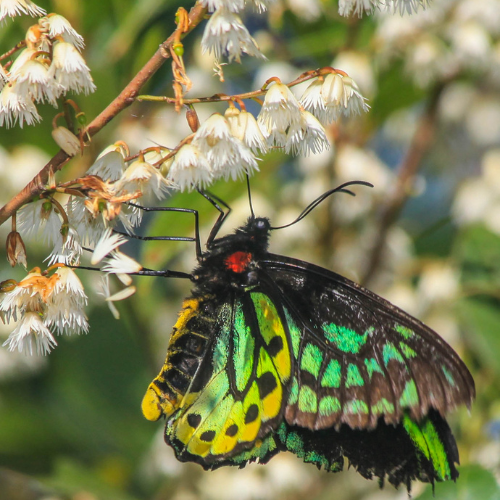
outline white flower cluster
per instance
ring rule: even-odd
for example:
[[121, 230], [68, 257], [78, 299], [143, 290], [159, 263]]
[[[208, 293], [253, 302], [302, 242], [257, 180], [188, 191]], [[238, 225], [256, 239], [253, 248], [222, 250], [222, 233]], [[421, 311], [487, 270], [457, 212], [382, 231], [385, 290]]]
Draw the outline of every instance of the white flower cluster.
[[[117, 143], [104, 151], [90, 170], [92, 174], [59, 186], [58, 190], [63, 191], [66, 187], [71, 195], [64, 206], [48, 195], [23, 207], [17, 214], [17, 227], [24, 238], [37, 238], [53, 246], [53, 250], [47, 258], [50, 268], [43, 274], [37, 267], [18, 283], [10, 279], [0, 284], [0, 317], [6, 324], [13, 320], [18, 322], [5, 344], [9, 349], [41, 354], [46, 354], [57, 345], [54, 335], [88, 332], [88, 323], [83, 309], [87, 301], [82, 285], [73, 270], [65, 265], [79, 266], [84, 243], [95, 248], [90, 262], [94, 266], [106, 258], [101, 270], [106, 273], [103, 290], [107, 302], [116, 318], [119, 314], [112, 302], [123, 299], [136, 292], [129, 274], [138, 273], [143, 267], [133, 259], [118, 250], [119, 246], [126, 242], [127, 238], [111, 230], [119, 220], [130, 233], [141, 220], [140, 204], [146, 196], [162, 198], [170, 184], [150, 162], [163, 157], [158, 153], [141, 156], [127, 165], [124, 159], [129, 149], [122, 143]], [[114, 274], [127, 287], [112, 296], [109, 291], [108, 274]]]
[[258, 122], [265, 137], [270, 147], [284, 148], [286, 153], [301, 154], [317, 153], [328, 147], [329, 143], [323, 126], [310, 112], [304, 109], [287, 86], [278, 81], [271, 84], [266, 94], [264, 102], [258, 117]]
[[299, 101], [285, 84], [276, 79], [268, 87], [261, 110], [256, 120], [253, 115], [244, 109], [240, 111], [233, 105], [226, 110], [225, 116], [215, 113], [197, 130], [191, 142], [182, 146], [175, 155], [167, 177], [180, 190], [190, 190], [200, 186], [206, 186], [220, 178], [240, 178], [245, 174], [251, 175], [257, 168], [256, 155], [266, 153], [270, 147], [283, 148], [287, 154], [302, 155], [316, 154], [330, 147], [324, 126], [343, 115], [349, 116], [369, 109], [355, 82], [345, 74], [330, 73], [315, 81], [308, 87]]
[[[94, 91], [95, 87], [89, 69], [80, 53], [84, 45], [83, 38], [76, 32], [65, 18], [56, 14], [50, 14], [39, 19], [38, 24], [34, 25], [28, 30], [26, 38], [26, 48], [18, 56], [8, 71], [0, 66], [0, 125], [13, 126], [18, 122], [21, 127], [25, 123], [31, 125], [41, 120], [35, 104], [45, 102], [57, 107], [57, 99], [69, 91], [89, 93]], [[20, 9], [19, 5], [26, 3], [25, 11], [32, 2], [16, 0], [15, 5]], [[13, 3], [1, 0], [2, 9]], [[30, 13], [39, 12], [31, 9]]]
[[42, 274], [38, 268], [34, 269], [21, 282], [4, 282], [0, 300], [0, 316], [4, 322], [19, 321], [3, 345], [8, 347], [12, 351], [17, 350], [29, 353], [46, 354], [57, 344], [53, 334], [67, 334], [88, 332], [88, 325], [87, 318], [82, 308], [88, 303], [80, 280], [72, 269], [64, 266], [58, 266], [50, 276], [46, 273]]
[[405, 13], [411, 14], [417, 11], [421, 7], [426, 8], [429, 4], [431, 0], [339, 0], [339, 13], [343, 16], [357, 15], [361, 17], [364, 12], [372, 13], [377, 7], [385, 7], [393, 12], [398, 12], [402, 15]]
[[301, 97], [300, 102], [305, 109], [309, 111], [322, 123], [326, 125], [336, 120], [342, 115], [346, 117], [368, 111], [369, 107], [366, 103], [366, 99], [361, 94], [357, 85], [352, 78], [345, 74], [335, 73], [330, 73], [321, 80], [316, 80], [309, 86]]
[[250, 143], [245, 142], [246, 133], [240, 131], [239, 137], [233, 133], [233, 128], [228, 119], [215, 112], [209, 119], [205, 121], [195, 134], [190, 144], [183, 145], [176, 154], [167, 176], [181, 191], [186, 189], [190, 190], [199, 186], [205, 186], [220, 178], [236, 180], [246, 174], [251, 175], [254, 171], [258, 170], [256, 158], [252, 151]]
[[149, 201], [150, 198], [163, 199], [170, 184], [150, 162], [143, 158], [132, 161], [127, 165], [124, 159], [129, 152], [122, 144], [117, 144], [105, 149], [84, 177], [76, 181], [87, 195], [71, 195], [65, 205], [60, 207], [54, 199], [45, 198], [32, 202], [22, 207], [17, 214], [17, 221], [19, 232], [25, 239], [38, 239], [54, 247], [48, 258], [49, 265], [57, 263], [69, 265], [78, 265], [82, 254], [82, 245], [94, 247], [107, 229], [115, 227], [119, 221], [130, 234], [140, 222], [142, 214], [139, 206], [143, 200]]
[[468, 74], [482, 72], [483, 81], [494, 81], [496, 86], [500, 80], [500, 0], [445, 0], [434, 3], [432, 11], [420, 12], [413, 18], [398, 19], [388, 14], [380, 15], [374, 44], [377, 48], [379, 61], [385, 64], [397, 58], [403, 61], [406, 71], [416, 84], [424, 88], [439, 81], [448, 81], [463, 73]]
[[264, 57], [260, 51], [258, 46], [241, 19], [238, 13], [245, 8], [245, 2], [251, 5], [259, 12], [265, 11], [274, 0], [250, 0], [246, 2], [243, 0], [201, 0], [200, 3], [208, 9], [212, 14], [206, 26], [202, 40], [202, 49], [205, 54], [206, 51], [213, 53], [218, 61], [222, 56], [227, 56], [230, 63], [233, 59], [239, 62], [243, 53], [255, 57]]

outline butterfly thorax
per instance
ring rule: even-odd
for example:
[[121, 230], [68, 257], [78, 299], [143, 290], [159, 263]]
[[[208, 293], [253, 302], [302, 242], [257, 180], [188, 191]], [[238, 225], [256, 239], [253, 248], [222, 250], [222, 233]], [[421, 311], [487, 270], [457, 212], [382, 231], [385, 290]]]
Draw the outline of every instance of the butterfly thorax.
[[267, 251], [270, 228], [269, 220], [265, 218], [249, 218], [245, 225], [237, 229], [234, 233], [215, 240], [209, 245], [201, 257], [199, 266], [193, 272], [193, 280], [196, 285], [194, 296], [198, 293], [202, 294], [211, 293], [219, 294], [228, 289], [237, 289], [244, 290], [259, 284], [258, 275], [259, 261]]

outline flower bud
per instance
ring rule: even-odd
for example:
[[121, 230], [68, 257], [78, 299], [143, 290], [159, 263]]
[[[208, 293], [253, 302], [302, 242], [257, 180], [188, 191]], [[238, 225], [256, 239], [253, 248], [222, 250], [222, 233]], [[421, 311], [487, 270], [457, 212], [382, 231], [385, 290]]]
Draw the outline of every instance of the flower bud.
[[190, 107], [187, 111], [186, 114], [186, 118], [190, 127], [193, 132], [195, 132], [199, 129], [200, 125], [200, 124], [197, 113], [196, 113], [195, 109]]
[[52, 136], [54, 140], [61, 149], [69, 156], [74, 156], [81, 151], [81, 145], [79, 140], [67, 127], [59, 126], [52, 130]]
[[16, 231], [11, 231], [8, 236], [6, 243], [7, 254], [7, 258], [11, 266], [14, 267], [17, 263], [21, 264], [27, 269], [27, 264], [26, 249], [24, 243], [20, 234]]

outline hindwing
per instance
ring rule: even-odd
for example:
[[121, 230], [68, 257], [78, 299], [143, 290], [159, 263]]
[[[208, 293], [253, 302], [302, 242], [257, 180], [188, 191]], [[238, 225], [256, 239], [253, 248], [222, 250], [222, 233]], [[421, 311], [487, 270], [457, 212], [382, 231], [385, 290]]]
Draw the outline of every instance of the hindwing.
[[[293, 361], [287, 326], [281, 306], [273, 302], [269, 296], [259, 291], [240, 293], [229, 291], [223, 302], [214, 297], [189, 298], [181, 312], [170, 341], [165, 364], [157, 378], [152, 382], [144, 399], [143, 408], [145, 416], [153, 420], [163, 415], [167, 416], [166, 439], [173, 447], [179, 460], [196, 461], [206, 468], [213, 468], [230, 458], [249, 450], [255, 455], [254, 449], [282, 421], [293, 370]], [[194, 356], [190, 346], [195, 338], [204, 338], [204, 348]], [[188, 382], [183, 384], [175, 384], [179, 378]]]
[[280, 296], [293, 342], [296, 369], [293, 378], [285, 414], [287, 423], [311, 429], [321, 429], [346, 424], [355, 429], [374, 429], [382, 416], [387, 424], [398, 424], [405, 414], [418, 421], [425, 417], [433, 408], [443, 415], [460, 404], [470, 406], [475, 392], [472, 377], [460, 358], [446, 342], [428, 327], [380, 297], [339, 275], [308, 263], [267, 253], [266, 259], [261, 262], [263, 281]]

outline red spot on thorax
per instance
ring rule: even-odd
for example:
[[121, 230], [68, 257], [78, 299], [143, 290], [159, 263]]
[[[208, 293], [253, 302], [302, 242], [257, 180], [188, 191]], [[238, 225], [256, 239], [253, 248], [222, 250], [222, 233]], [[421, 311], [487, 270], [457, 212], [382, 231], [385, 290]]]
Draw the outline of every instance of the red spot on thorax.
[[227, 268], [232, 271], [236, 273], [241, 273], [245, 271], [252, 258], [252, 254], [245, 252], [239, 251], [230, 255], [226, 258], [224, 262]]

